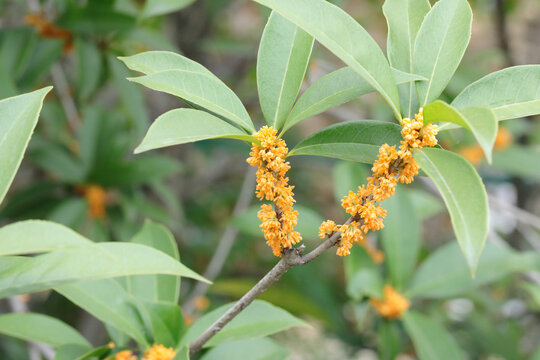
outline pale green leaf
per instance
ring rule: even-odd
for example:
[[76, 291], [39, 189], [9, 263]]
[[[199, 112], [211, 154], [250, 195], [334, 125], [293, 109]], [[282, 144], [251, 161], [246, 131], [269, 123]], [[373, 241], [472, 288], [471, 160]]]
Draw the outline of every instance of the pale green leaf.
[[452, 106], [460, 109], [465, 107], [476, 106], [489, 107], [494, 113], [498, 120], [503, 120], [540, 114], [540, 65], [527, 65], [510, 67], [490, 74], [471, 84], [462, 91], [452, 102]]
[[[413, 60], [415, 39], [425, 16], [429, 11], [431, 7], [428, 0], [386, 0], [383, 6], [383, 12], [386, 18], [388, 26], [387, 55], [391, 66], [397, 69], [410, 73], [414, 72]], [[403, 116], [411, 118], [418, 104], [418, 100], [416, 96], [415, 84], [411, 82], [398, 87]]]
[[29, 93], [0, 100], [0, 162], [1, 166], [0, 177], [0, 203], [2, 202], [21, 162], [25, 151], [33, 131], [37, 123], [39, 113], [45, 96], [53, 87], [47, 87], [42, 89]]
[[[256, 300], [247, 307], [204, 345], [205, 347], [214, 346], [227, 342], [261, 337], [285, 330], [292, 327], [303, 326], [307, 326], [307, 324], [281, 309], [261, 300]], [[182, 341], [182, 345], [186, 345], [190, 343], [194, 340], [205, 330], [230, 308], [234, 304], [228, 304], [220, 307], [203, 316], [194, 323], [188, 330]]]
[[334, 194], [337, 201], [339, 201], [351, 191], [356, 191], [359, 186], [365, 183], [366, 179], [370, 175], [368, 167], [364, 165], [352, 162], [344, 161], [338, 161], [333, 169]]
[[288, 350], [269, 338], [258, 338], [254, 339], [242, 340], [219, 345], [209, 351], [203, 356], [201, 360], [237, 360], [242, 358], [252, 360], [284, 360], [288, 358], [289, 354]]
[[147, 346], [148, 342], [145, 336], [145, 330], [140, 313], [138, 311], [137, 302], [135, 298], [124, 290], [117, 280], [111, 279], [102, 279], [102, 280], [82, 282], [57, 286], [53, 289], [69, 300], [109, 326], [128, 335], [134, 339], [140, 344]]
[[366, 163], [372, 163], [376, 160], [379, 148], [382, 144], [386, 143], [390, 145], [398, 145], [401, 140], [400, 127], [396, 124], [385, 122], [369, 120], [363, 120], [359, 121], [350, 121], [336, 124], [325, 128], [302, 141], [291, 150], [288, 156], [303, 155], [310, 155], [330, 157], [345, 160]]
[[[176, 304], [178, 301], [180, 286], [180, 278], [176, 276], [152, 274], [153, 275], [143, 275], [133, 276], [126, 278], [126, 283], [128, 291], [140, 300], [155, 302], [161, 301]], [[177, 260], [180, 259], [176, 242], [173, 235], [167, 228], [162, 225], [146, 220], [142, 228], [131, 240], [132, 243], [140, 244], [149, 246], [164, 253]]]
[[371, 298], [383, 298], [383, 287], [384, 283], [377, 268], [369, 267], [371, 268], [361, 268], [353, 274], [347, 282], [347, 295], [354, 300], [358, 301], [362, 299], [362, 297], [367, 296]]
[[144, 7], [140, 15], [142, 19], [145, 18], [162, 15], [174, 12], [183, 9], [191, 4], [196, 0], [145, 0]]
[[382, 360], [395, 360], [400, 352], [402, 348], [402, 332], [398, 324], [394, 321], [382, 320], [379, 325], [378, 338], [378, 342], [379, 354]]
[[[465, 128], [471, 131], [482, 148], [488, 161], [491, 162], [493, 146], [497, 135], [498, 127], [498, 123], [493, 112], [489, 108], [483, 107], [469, 107], [459, 110], [442, 101], [438, 100], [424, 107], [424, 124], [435, 122], [445, 122], [455, 124]], [[442, 130], [446, 129], [444, 124], [439, 128]]]
[[0, 314], [0, 333], [6, 335], [29, 341], [39, 342], [57, 348], [65, 344], [76, 344], [90, 348], [90, 343], [83, 337], [72, 327], [57, 319], [46, 315], [34, 313], [10, 313], [10, 314]]
[[455, 360], [464, 359], [463, 354], [455, 340], [446, 330], [446, 329], [435, 321], [419, 313], [413, 311], [409, 311], [404, 314], [403, 319], [406, 331], [411, 338], [418, 356], [420, 360]]
[[135, 149], [135, 153], [139, 153], [150, 150], [169, 146], [209, 139], [224, 138], [230, 138], [242, 140], [249, 142], [258, 142], [254, 137], [229, 124], [221, 119], [201, 110], [183, 108], [169, 111], [157, 118], [150, 127], [146, 135], [139, 146]]
[[474, 275], [480, 255], [484, 246], [488, 230], [488, 209], [487, 194], [481, 179], [472, 165], [465, 159], [459, 155], [445, 150], [434, 148], [415, 149], [414, 157], [422, 169], [434, 182], [441, 194], [447, 207], [456, 236], [471, 272]]
[[[372, 86], [350, 67], [343, 67], [324, 76], [308, 88], [298, 99], [285, 121], [283, 132], [295, 125], [308, 118], [345, 103], [365, 94], [375, 91]], [[392, 69], [396, 84], [402, 84], [414, 81], [427, 79], [418, 75], [407, 73]]]
[[179, 54], [167, 51], [147, 51], [127, 57], [118, 57], [126, 66], [132, 70], [140, 72], [147, 75], [169, 70], [182, 70], [202, 73], [207, 75], [214, 76], [210, 71], [200, 64]]
[[261, 108], [268, 124], [277, 129], [281, 127], [299, 92], [307, 67], [313, 45], [313, 38], [293, 24], [275, 12], [272, 12], [265, 27], [262, 37], [257, 58], [257, 85]]
[[448, 298], [460, 296], [477, 287], [497, 280], [509, 274], [522, 271], [531, 271], [540, 269], [540, 256], [531, 252], [515, 252], [506, 246], [487, 243], [479, 261], [476, 276], [472, 280], [458, 245], [454, 241], [444, 245], [431, 254], [420, 266], [415, 275], [407, 292], [407, 296], [426, 298]]
[[420, 220], [417, 214], [410, 195], [405, 187], [398, 187], [395, 195], [384, 202], [384, 207], [387, 212], [387, 216], [385, 220], [385, 225], [381, 232], [380, 241], [385, 255], [385, 259], [384, 263], [393, 285], [400, 289], [409, 279], [414, 269], [420, 248], [421, 240], [421, 235]]
[[427, 82], [418, 82], [416, 86], [420, 105], [423, 106], [436, 100], [451, 79], [463, 56], [470, 39], [472, 20], [472, 11], [467, 0], [439, 0], [427, 14], [418, 32], [414, 49], [414, 73], [428, 78]]
[[398, 93], [394, 78], [387, 60], [379, 46], [363, 27], [356, 22], [353, 18], [340, 8], [324, 0], [254, 0], [272, 9], [304, 30], [332, 52], [361, 76], [380, 93], [392, 109], [396, 118], [401, 119]]
[[501, 151], [496, 151], [493, 156], [493, 167], [504, 171], [512, 175], [518, 176], [537, 181], [540, 181], [540, 148], [533, 146], [529, 146], [513, 145]]

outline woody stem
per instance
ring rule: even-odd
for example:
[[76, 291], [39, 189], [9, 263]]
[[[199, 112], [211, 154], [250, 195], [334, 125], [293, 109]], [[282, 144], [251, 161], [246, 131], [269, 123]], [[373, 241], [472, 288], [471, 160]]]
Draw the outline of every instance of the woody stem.
[[[285, 248], [283, 251], [283, 257], [263, 278], [244, 295], [226, 312], [207, 329], [195, 340], [190, 345], [190, 353], [191, 355], [199, 351], [203, 346], [207, 342], [249, 305], [261, 294], [267, 290], [270, 286], [276, 282], [291, 268], [309, 263], [330, 248], [336, 245], [341, 236], [341, 232], [335, 232], [322, 243], [310, 252], [304, 255], [303, 253], [305, 246], [303, 245], [297, 248]], [[350, 217], [345, 224], [351, 223], [354, 219]]]

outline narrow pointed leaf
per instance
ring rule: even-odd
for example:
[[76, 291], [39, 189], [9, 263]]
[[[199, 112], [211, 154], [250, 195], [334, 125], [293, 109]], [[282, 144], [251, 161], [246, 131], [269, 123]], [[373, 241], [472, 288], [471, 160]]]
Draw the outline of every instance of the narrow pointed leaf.
[[242, 340], [219, 345], [207, 352], [202, 358], [202, 360], [236, 360], [242, 358], [253, 360], [286, 360], [289, 356], [289, 351], [285, 348], [269, 338], [258, 338], [254, 339]]
[[257, 2], [272, 9], [304, 30], [332, 52], [361, 76], [380, 93], [392, 109], [397, 119], [401, 119], [399, 100], [397, 89], [389, 64], [381, 49], [374, 40], [361, 25], [356, 22], [353, 18], [340, 8], [324, 0], [254, 0]]
[[[492, 151], [498, 129], [498, 123], [493, 112], [489, 108], [481, 107], [470, 107], [458, 110], [442, 101], [438, 100], [424, 107], [424, 123], [440, 122], [448, 122], [465, 128], [471, 131], [482, 148], [489, 162], [491, 163]], [[442, 131], [446, 126], [442, 125], [441, 128]]]
[[467, 87], [456, 97], [452, 103], [453, 106], [459, 109], [472, 106], [479, 106], [491, 108], [498, 120], [503, 120], [540, 114], [540, 65], [524, 65], [511, 67], [490, 74], [473, 83]]
[[276, 129], [281, 127], [299, 92], [307, 67], [313, 45], [313, 38], [302, 30], [275, 12], [272, 12], [264, 29], [257, 59], [257, 84], [261, 108], [268, 124]]
[[[299, 98], [285, 121], [283, 132], [302, 121], [310, 117], [314, 116], [334, 107], [338, 106], [368, 93], [375, 91], [372, 86], [350, 67], [343, 67], [324, 76], [308, 88]], [[418, 80], [428, 80], [423, 77], [415, 74], [406, 73], [398, 70], [392, 69], [396, 84], [401, 84]]]
[[208, 139], [225, 138], [237, 139], [249, 142], [258, 142], [254, 137], [229, 124], [223, 120], [213, 115], [200, 110], [183, 108], [169, 111], [157, 118], [150, 127], [146, 135], [139, 146], [135, 149], [135, 153], [139, 153], [150, 150], [165, 147]]
[[176, 348], [185, 330], [185, 321], [180, 306], [176, 304], [159, 302], [144, 302], [140, 308], [143, 315], [147, 320], [152, 336], [153, 343], [161, 344], [167, 347]]
[[425, 82], [420, 82], [416, 84], [420, 105], [423, 106], [437, 99], [447, 85], [461, 61], [470, 39], [472, 20], [472, 11], [467, 0], [439, 0], [426, 16], [417, 35], [414, 51], [414, 73], [421, 75], [429, 79]]
[[434, 182], [442, 196], [449, 212], [456, 237], [472, 274], [474, 275], [488, 232], [488, 209], [487, 194], [481, 179], [471, 164], [461, 156], [445, 150], [434, 148], [425, 148], [414, 151], [414, 157], [422, 169]]
[[[383, 11], [387, 20], [388, 28], [387, 53], [391, 66], [399, 70], [409, 73], [414, 73], [413, 59], [415, 39], [425, 16], [429, 11], [431, 7], [428, 0], [386, 0], [383, 6]], [[398, 87], [403, 116], [410, 118], [412, 115], [418, 102], [415, 89], [415, 84], [411, 82]]]
[[90, 347], [90, 343], [83, 337], [72, 327], [57, 319], [46, 315], [34, 313], [12, 313], [0, 315], [0, 333], [6, 335], [29, 341], [39, 342], [57, 348], [65, 344], [77, 344], [86, 347]]
[[400, 128], [398, 125], [392, 123], [368, 120], [345, 122], [329, 126], [307, 138], [294, 147], [288, 156], [301, 155], [310, 155], [330, 157], [345, 160], [366, 163], [371, 163], [376, 160], [380, 145], [386, 143], [390, 145], [398, 145], [401, 139]]
[[464, 359], [462, 352], [455, 340], [446, 330], [446, 329], [435, 321], [419, 313], [412, 311], [407, 311], [403, 318], [406, 331], [411, 338], [418, 356], [420, 360], [455, 360]]
[[147, 75], [169, 70], [182, 70], [196, 72], [209, 75], [214, 76], [210, 71], [200, 64], [179, 54], [167, 51], [149, 51], [126, 57], [118, 57], [126, 66], [132, 70], [140, 72]]
[[37, 122], [44, 98], [53, 87], [47, 87], [42, 89], [29, 93], [0, 100], [0, 164], [2, 164], [2, 169], [0, 172], [0, 204], [4, 198], [19, 166], [22, 160], [25, 151]]
[[[251, 304], [229, 323], [223, 327], [223, 329], [208, 341], [204, 346], [215, 346], [227, 342], [260, 337], [265, 336], [297, 326], [307, 326], [307, 324], [293, 316], [287, 312], [264, 301], [256, 300]], [[214, 310], [197, 320], [188, 330], [182, 341], [182, 345], [187, 345], [194, 340], [234, 304], [226, 304]]]

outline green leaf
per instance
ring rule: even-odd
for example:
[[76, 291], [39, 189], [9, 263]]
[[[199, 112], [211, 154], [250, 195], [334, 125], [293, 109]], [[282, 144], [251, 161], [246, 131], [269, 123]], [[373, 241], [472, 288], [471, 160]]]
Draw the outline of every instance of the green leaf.
[[387, 216], [385, 220], [385, 225], [381, 232], [381, 242], [385, 257], [384, 263], [393, 285], [400, 289], [409, 279], [414, 269], [420, 248], [421, 242], [421, 235], [420, 220], [417, 214], [411, 198], [406, 188], [402, 187], [398, 187], [395, 195], [384, 202], [384, 207], [387, 211]]
[[81, 359], [79, 358], [89, 351], [89, 346], [85, 346], [74, 344], [66, 344], [59, 347], [54, 356], [54, 360], [66, 360]]
[[1, 166], [0, 177], [0, 204], [3, 200], [19, 166], [33, 131], [37, 123], [39, 113], [45, 96], [53, 87], [48, 87], [29, 93], [0, 100], [0, 162]]
[[[383, 12], [386, 18], [388, 26], [387, 55], [391, 66], [397, 69], [410, 73], [414, 73], [414, 64], [413, 60], [414, 52], [414, 46], [417, 34], [425, 16], [429, 11], [431, 7], [428, 0], [386, 0], [383, 6]], [[410, 118], [418, 105], [418, 100], [416, 96], [415, 84], [411, 82], [398, 87], [403, 116]]]
[[272, 9], [307, 32], [360, 75], [380, 93], [392, 109], [397, 119], [401, 119], [398, 93], [394, 78], [387, 60], [379, 46], [363, 27], [356, 22], [353, 18], [340, 8], [324, 0], [296, 0], [292, 2], [288, 0], [254, 0], [257, 2]]
[[418, 356], [420, 360], [454, 360], [463, 359], [463, 353], [454, 339], [446, 330], [445, 328], [433, 320], [419, 313], [409, 311], [405, 313], [403, 318], [406, 331], [411, 338], [415, 347]]
[[207, 75], [214, 76], [210, 71], [200, 64], [179, 54], [167, 51], [147, 51], [127, 57], [118, 57], [129, 69], [149, 75], [169, 70], [182, 70], [201, 73]]
[[[256, 300], [247, 307], [204, 345], [205, 347], [216, 346], [222, 343], [265, 336], [297, 326], [307, 326], [306, 323], [296, 318], [287, 312], [266, 302], [260, 300]], [[230, 308], [235, 304], [228, 304], [220, 307], [203, 316], [194, 323], [188, 330], [182, 341], [182, 345], [188, 345]]]
[[418, 32], [414, 49], [414, 73], [428, 78], [428, 82], [418, 82], [416, 86], [420, 105], [423, 106], [436, 100], [451, 79], [463, 56], [470, 39], [472, 20], [472, 11], [467, 0], [440, 0], [433, 7], [426, 16]]
[[336, 124], [325, 128], [302, 141], [291, 150], [288, 156], [303, 155], [310, 155], [330, 157], [345, 160], [366, 163], [371, 163], [376, 160], [380, 145], [386, 143], [390, 145], [398, 145], [401, 139], [400, 127], [395, 124], [370, 120], [363, 120], [359, 121], [350, 121]]
[[509, 174], [522, 177], [533, 180], [540, 181], [540, 167], [538, 164], [540, 157], [540, 149], [534, 146], [527, 146], [513, 145], [501, 151], [496, 151], [493, 156], [493, 167], [503, 170]]
[[378, 336], [379, 342], [379, 353], [381, 357], [381, 360], [394, 360], [400, 352], [402, 344], [401, 337], [401, 333], [400, 329], [397, 324], [393, 321], [382, 320], [379, 326]]
[[49, 316], [35, 313], [11, 313], [0, 315], [0, 333], [10, 336], [29, 341], [39, 342], [57, 348], [65, 344], [76, 344], [90, 348], [90, 343], [83, 337], [72, 327], [59, 320]]
[[269, 338], [257, 338], [255, 339], [251, 339], [232, 342], [219, 345], [207, 352], [202, 358], [202, 360], [236, 360], [242, 358], [253, 360], [284, 360], [288, 358], [289, 354], [288, 350]]
[[497, 120], [504, 120], [540, 114], [540, 65], [527, 65], [510, 67], [490, 74], [480, 79], [466, 87], [454, 100], [451, 105], [459, 109], [472, 106], [478, 106], [487, 107], [494, 111]]
[[[458, 110], [442, 101], [438, 100], [424, 107], [424, 124], [441, 121], [458, 125], [471, 131], [482, 148], [488, 161], [491, 162], [492, 154], [492, 149], [497, 135], [498, 127], [498, 123], [493, 112], [489, 108], [481, 107], [470, 107]], [[441, 130], [445, 129], [445, 124], [440, 127]]]
[[[327, 110], [345, 103], [365, 94], [375, 91], [373, 87], [350, 67], [343, 67], [324, 76], [308, 88], [300, 97], [289, 114], [284, 125], [283, 132], [287, 131], [288, 129], [306, 119], [321, 113]], [[396, 84], [402, 84], [417, 80], [427, 80], [426, 78], [416, 75], [392, 69]]]
[[[134, 276], [126, 278], [126, 282], [128, 291], [140, 300], [155, 302], [161, 301], [176, 304], [178, 301], [180, 286], [180, 278], [176, 276], [166, 275], [159, 275], [144, 275]], [[173, 235], [165, 226], [146, 220], [142, 228], [131, 240], [132, 243], [146, 245], [162, 252], [179, 261], [180, 260], [177, 245]]]
[[474, 275], [480, 255], [484, 246], [488, 230], [488, 209], [487, 194], [481, 179], [470, 162], [458, 155], [445, 150], [434, 148], [425, 148], [414, 151], [414, 157], [422, 169], [434, 182], [441, 194], [448, 209], [456, 236], [471, 272]]
[[178, 305], [169, 303], [148, 302], [144, 302], [140, 310], [147, 319], [152, 335], [153, 342], [168, 347], [176, 348], [185, 329], [185, 321], [181, 309]]
[[347, 282], [347, 295], [351, 297], [354, 300], [359, 301], [365, 296], [377, 298], [383, 298], [383, 280], [380, 275], [378, 269], [374, 268], [362, 268], [355, 272]]
[[313, 38], [277, 13], [272, 12], [265, 27], [262, 37], [257, 58], [257, 85], [261, 107], [269, 126], [279, 129], [282, 125], [298, 94], [307, 68], [313, 45]]
[[147, 18], [166, 14], [174, 12], [182, 9], [192, 4], [196, 0], [147, 0], [144, 5], [144, 7], [140, 15], [141, 18]]
[[243, 140], [249, 142], [258, 142], [257, 139], [209, 113], [200, 110], [183, 108], [169, 111], [157, 118], [151, 126], [146, 135], [139, 146], [135, 149], [135, 153], [139, 153], [150, 150], [169, 146], [209, 139], [224, 138], [229, 138]]
[[98, 87], [103, 69], [103, 64], [99, 48], [90, 41], [80, 39], [75, 40], [75, 49], [77, 69], [77, 77], [76, 88], [77, 96], [81, 99], [87, 99]]
[[450, 242], [437, 249], [424, 261], [416, 272], [407, 293], [408, 296], [426, 298], [449, 298], [459, 296], [477, 287], [494, 281], [515, 272], [536, 270], [540, 268], [540, 257], [532, 252], [515, 252], [506, 246], [487, 243], [478, 264], [478, 268], [475, 278], [471, 278], [467, 270], [465, 261], [461, 255], [459, 247], [455, 242]]
[[444, 210], [444, 206], [440, 198], [439, 198], [425, 190], [415, 189], [407, 189], [413, 204], [420, 220], [424, 220], [429, 218], [443, 211]]
[[[319, 214], [310, 208], [303, 206], [295, 205], [295, 210], [299, 211], [298, 219], [298, 223], [294, 230], [300, 232], [305, 239], [310, 239], [317, 238], [318, 234], [318, 228], [324, 220]], [[261, 237], [262, 233], [261, 229], [259, 226], [260, 222], [257, 217], [257, 213], [260, 209], [260, 205], [256, 205], [249, 208], [243, 213], [232, 220], [231, 224], [243, 233], [254, 236]]]
[[366, 182], [366, 178], [370, 175], [368, 167], [357, 163], [345, 161], [338, 161], [334, 167], [333, 171], [334, 193], [336, 200], [339, 201], [351, 191], [355, 191], [358, 187]]
[[102, 280], [82, 282], [72, 284], [57, 286], [53, 289], [69, 300], [109, 326], [128, 335], [137, 341], [140, 345], [149, 345], [145, 335], [145, 331], [140, 314], [138, 310], [136, 299], [124, 290], [117, 280], [109, 279], [102, 279]]

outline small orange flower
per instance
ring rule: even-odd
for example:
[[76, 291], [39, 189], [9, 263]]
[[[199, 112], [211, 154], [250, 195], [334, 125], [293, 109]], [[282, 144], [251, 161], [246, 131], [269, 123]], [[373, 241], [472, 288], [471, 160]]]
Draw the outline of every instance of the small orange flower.
[[165, 346], [156, 344], [150, 349], [145, 351], [145, 355], [143, 359], [140, 360], [172, 360], [175, 356], [176, 354], [172, 348], [166, 348]]
[[383, 290], [384, 294], [384, 299], [370, 299], [370, 303], [375, 309], [379, 315], [384, 317], [390, 320], [397, 319], [401, 318], [403, 314], [410, 306], [410, 302], [400, 294], [390, 285], [386, 285]]
[[101, 186], [97, 185], [87, 185], [83, 190], [89, 206], [89, 214], [91, 218], [96, 219], [103, 219], [106, 215], [106, 199], [107, 195], [105, 190]]
[[323, 239], [328, 236], [330, 236], [335, 232], [339, 230], [337, 225], [336, 225], [334, 221], [330, 220], [326, 220], [320, 225], [319, 230], [319, 238]]
[[494, 144], [494, 149], [497, 150], [502, 150], [506, 148], [512, 144], [513, 143], [513, 139], [512, 135], [507, 129], [503, 127], [499, 127], [499, 128]]
[[115, 354], [115, 360], [137, 360], [137, 357], [133, 355], [133, 352], [129, 350], [125, 350]]
[[471, 162], [474, 165], [479, 165], [484, 157], [484, 152], [480, 146], [478, 145], [473, 145], [475, 146], [470, 146], [461, 149], [457, 152]]

